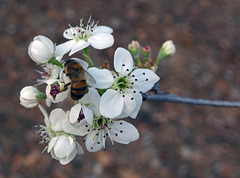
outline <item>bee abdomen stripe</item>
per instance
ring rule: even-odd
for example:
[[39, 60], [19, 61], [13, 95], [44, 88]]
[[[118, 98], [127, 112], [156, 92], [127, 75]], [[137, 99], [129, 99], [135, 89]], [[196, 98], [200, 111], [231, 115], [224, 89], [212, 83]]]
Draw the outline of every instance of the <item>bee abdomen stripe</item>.
[[71, 92], [71, 95], [72, 99], [77, 100], [81, 99], [84, 95], [86, 93], [82, 94], [78, 94]]
[[83, 91], [87, 89], [87, 86], [84, 87], [76, 88], [71, 87], [71, 90], [74, 91]]

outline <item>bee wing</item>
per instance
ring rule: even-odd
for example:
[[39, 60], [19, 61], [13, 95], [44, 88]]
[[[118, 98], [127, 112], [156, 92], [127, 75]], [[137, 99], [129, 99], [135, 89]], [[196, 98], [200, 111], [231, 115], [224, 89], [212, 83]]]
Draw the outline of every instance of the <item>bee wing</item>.
[[96, 84], [96, 82], [92, 75], [90, 74], [83, 68], [84, 72], [85, 72], [85, 76], [86, 80], [94, 84]]

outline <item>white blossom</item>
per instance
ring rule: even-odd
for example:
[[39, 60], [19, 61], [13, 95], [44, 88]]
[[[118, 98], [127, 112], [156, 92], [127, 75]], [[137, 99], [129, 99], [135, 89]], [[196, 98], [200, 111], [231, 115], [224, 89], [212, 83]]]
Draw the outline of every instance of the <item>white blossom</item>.
[[61, 102], [67, 98], [69, 93], [69, 89], [65, 89], [65, 83], [57, 79], [49, 79], [47, 82], [46, 92], [47, 98], [48, 99], [52, 102], [55, 103], [59, 103]]
[[44, 152], [46, 149], [48, 153], [50, 153], [53, 158], [57, 160], [63, 165], [67, 164], [68, 163], [73, 160], [77, 153], [78, 154], [83, 154], [83, 150], [82, 148], [76, 140], [74, 136], [70, 134], [63, 131], [62, 127], [62, 123], [65, 118], [66, 118], [66, 114], [63, 110], [59, 108], [55, 109], [51, 112], [49, 117], [48, 115], [44, 108], [40, 105], [39, 106], [39, 107], [43, 114], [45, 118], [44, 119], [46, 126], [41, 125], [39, 126], [40, 130], [35, 133], [39, 133], [43, 140], [39, 143], [48, 143], [48, 147], [45, 147]]
[[30, 44], [28, 48], [28, 53], [32, 60], [36, 62], [38, 64], [42, 64], [47, 62], [54, 56], [54, 52], [55, 48], [53, 42], [48, 38], [44, 36], [40, 35], [34, 37], [33, 41]]
[[50, 63], [45, 64], [47, 65], [42, 66], [43, 70], [44, 71], [38, 71], [37, 69], [37, 72], [39, 72], [41, 76], [41, 79], [36, 80], [38, 81], [38, 84], [46, 83], [50, 82], [47, 80], [54, 79], [58, 79], [62, 70], [63, 69], [58, 66]]
[[27, 86], [23, 88], [20, 92], [20, 104], [25, 107], [28, 108], [33, 108], [33, 107], [38, 105], [40, 100], [41, 100], [41, 94], [39, 90], [35, 87], [31, 86]]
[[[99, 106], [100, 97], [96, 89], [90, 88], [89, 93], [84, 96], [79, 102], [87, 104], [89, 109], [91, 108], [93, 115], [93, 119], [90, 124], [87, 118], [87, 114], [79, 112], [79, 106], [74, 106], [70, 111], [67, 115], [69, 118], [65, 118], [62, 124], [62, 127], [64, 131], [72, 134], [82, 136], [86, 135], [85, 140], [85, 144], [88, 151], [93, 152], [99, 151], [101, 148], [105, 149], [106, 138], [109, 137], [113, 145], [113, 141], [124, 144], [127, 144], [138, 139], [139, 138], [139, 134], [136, 128], [131, 124], [127, 122], [123, 121], [117, 121], [114, 119], [110, 119], [100, 115]], [[78, 110], [74, 111], [74, 107]], [[70, 112], [75, 112], [75, 113], [70, 114]]]
[[72, 134], [82, 136], [86, 134], [79, 128], [83, 125], [87, 123], [90, 125], [94, 124], [93, 123], [93, 116], [94, 118], [93, 112], [95, 115], [96, 116], [100, 116], [99, 109], [99, 103], [100, 97], [96, 89], [92, 88], [89, 88], [89, 92], [85, 95], [84, 94], [83, 98], [78, 101], [79, 103], [73, 106], [67, 114], [68, 118], [63, 121], [63, 125], [62, 126], [64, 131]]
[[[115, 51], [114, 58], [114, 66], [116, 73], [112, 74], [109, 70], [105, 69], [98, 69], [94, 67], [88, 69], [88, 71], [96, 80], [96, 84], [91, 84], [93, 87], [102, 89], [107, 88], [106, 92], [101, 96], [100, 103], [99, 107], [101, 115], [110, 118], [120, 118], [129, 117], [136, 118], [137, 115], [142, 103], [142, 97], [141, 92], [146, 92], [152, 88], [155, 83], [159, 80], [159, 77], [152, 71], [148, 69], [140, 69], [134, 68], [133, 60], [130, 52], [123, 48], [119, 48]], [[98, 80], [102, 78], [99, 82]]]
[[117, 121], [113, 119], [106, 118], [102, 116], [95, 119], [93, 125], [90, 125], [87, 123], [81, 126], [79, 129], [81, 129], [81, 132], [86, 134], [85, 141], [86, 149], [90, 152], [96, 152], [103, 148], [104, 150], [107, 137], [108, 139], [109, 137], [113, 145], [114, 141], [118, 143], [124, 144], [128, 144], [131, 142], [136, 141], [139, 137], [139, 133], [137, 129], [131, 124], [125, 121], [121, 120]]
[[64, 31], [63, 35], [66, 39], [70, 40], [66, 42], [57, 46], [56, 47], [56, 53], [63, 55], [70, 51], [69, 55], [71, 55], [89, 46], [90, 44], [93, 48], [98, 49], [104, 49], [112, 46], [114, 42], [114, 37], [110, 34], [114, 31], [109, 27], [105, 26], [98, 26], [93, 22], [91, 22], [91, 16], [86, 27], [84, 26], [81, 18], [80, 25], [81, 26], [71, 27]]

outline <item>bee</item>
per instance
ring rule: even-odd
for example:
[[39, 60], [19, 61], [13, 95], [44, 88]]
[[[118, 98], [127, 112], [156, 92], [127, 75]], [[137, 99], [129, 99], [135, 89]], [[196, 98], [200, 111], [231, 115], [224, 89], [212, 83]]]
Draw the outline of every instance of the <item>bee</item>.
[[76, 59], [68, 59], [64, 64], [64, 70], [63, 72], [70, 78], [71, 82], [66, 84], [65, 83], [64, 89], [66, 90], [69, 85], [71, 85], [71, 92], [70, 92], [72, 100], [78, 100], [82, 98], [88, 91], [88, 87], [86, 79], [92, 83], [95, 84], [96, 82], [94, 78], [88, 73]]

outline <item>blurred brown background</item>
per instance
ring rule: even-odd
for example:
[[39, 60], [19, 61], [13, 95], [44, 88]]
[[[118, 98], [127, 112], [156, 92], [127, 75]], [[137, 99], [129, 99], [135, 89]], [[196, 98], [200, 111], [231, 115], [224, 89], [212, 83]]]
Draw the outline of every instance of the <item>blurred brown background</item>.
[[[79, 24], [79, 18], [84, 17], [86, 22], [91, 13], [94, 20], [99, 20], [99, 25], [107, 25], [114, 29], [115, 44], [111, 48], [101, 51], [90, 49], [95, 63], [100, 66], [103, 60], [112, 60], [115, 49], [119, 46], [126, 47], [131, 40], [139, 40], [142, 45], [151, 45], [153, 59], [157, 54], [159, 49], [164, 41], [170, 39], [174, 41], [178, 51], [170, 60], [166, 60], [161, 63], [158, 73], [161, 78], [160, 84], [162, 89], [172, 93], [190, 97], [229, 100], [240, 100], [239, 84], [240, 80], [240, 52], [240, 0], [147, 0], [126, 1], [116, 0], [61, 1], [57, 0], [48, 1], [28, 0], [0, 0], [0, 58], [1, 62], [0, 73], [0, 178], [11, 177], [15, 178], [38, 177], [69, 178], [67, 177], [142, 178], [151, 177], [174, 178], [178, 177], [183, 178], [233, 178], [240, 177], [240, 109], [220, 108], [167, 103], [144, 102], [137, 119], [126, 119], [139, 129], [141, 139], [128, 145], [116, 144], [114, 148], [109, 144], [107, 150], [94, 153], [85, 152], [84, 156], [77, 156], [70, 164], [63, 166], [53, 159], [46, 153], [40, 154], [45, 145], [39, 145], [39, 136], [33, 134], [32, 126], [43, 123], [43, 117], [38, 108], [26, 109], [19, 105], [19, 92], [24, 86], [34, 84], [39, 76], [34, 70], [39, 68], [29, 57], [27, 53], [28, 45], [37, 34], [45, 35], [58, 44], [65, 41], [62, 35], [64, 29], [68, 28], [68, 24], [74, 26]], [[82, 58], [81, 51], [73, 56]], [[79, 141], [83, 147], [82, 137]]]

